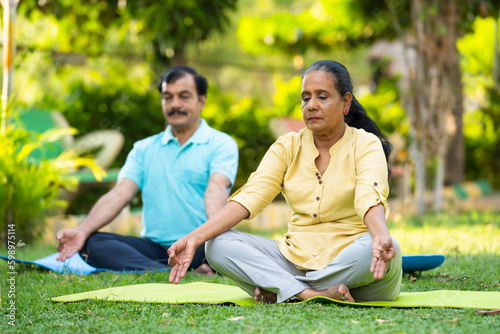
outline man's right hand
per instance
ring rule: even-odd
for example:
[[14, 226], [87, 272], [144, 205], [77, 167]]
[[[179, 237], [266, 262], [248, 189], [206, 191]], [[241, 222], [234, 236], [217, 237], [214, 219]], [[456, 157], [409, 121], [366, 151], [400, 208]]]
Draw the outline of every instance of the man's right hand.
[[59, 242], [57, 248], [59, 254], [56, 260], [63, 261], [72, 256], [77, 252], [81, 250], [87, 238], [86, 234], [81, 230], [77, 228], [67, 229], [62, 230], [57, 233], [57, 238]]

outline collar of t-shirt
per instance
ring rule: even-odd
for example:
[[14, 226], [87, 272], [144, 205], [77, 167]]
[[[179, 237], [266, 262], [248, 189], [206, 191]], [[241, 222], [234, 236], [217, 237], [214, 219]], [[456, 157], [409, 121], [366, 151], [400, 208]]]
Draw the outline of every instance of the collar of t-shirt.
[[[192, 143], [197, 143], [201, 144], [205, 143], [209, 140], [210, 134], [210, 128], [204, 119], [201, 119], [199, 126], [195, 132], [186, 142], [183, 146]], [[164, 134], [161, 143], [162, 145], [166, 145], [173, 141], [178, 142], [176, 137], [172, 133], [171, 127], [169, 124], [164, 132]]]

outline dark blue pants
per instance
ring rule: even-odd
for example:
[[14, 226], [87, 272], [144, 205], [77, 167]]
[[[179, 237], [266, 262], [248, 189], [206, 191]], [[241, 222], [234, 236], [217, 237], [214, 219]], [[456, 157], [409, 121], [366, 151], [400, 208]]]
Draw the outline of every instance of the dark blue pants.
[[[81, 257], [90, 265], [96, 268], [107, 269], [119, 271], [126, 270], [126, 271], [163, 269], [168, 268], [168, 255], [167, 251], [170, 246], [165, 246], [143, 237], [123, 236], [115, 233], [97, 232], [88, 238], [80, 253]], [[195, 269], [203, 263], [207, 263], [205, 259], [204, 244], [196, 250], [195, 256], [188, 270]]]

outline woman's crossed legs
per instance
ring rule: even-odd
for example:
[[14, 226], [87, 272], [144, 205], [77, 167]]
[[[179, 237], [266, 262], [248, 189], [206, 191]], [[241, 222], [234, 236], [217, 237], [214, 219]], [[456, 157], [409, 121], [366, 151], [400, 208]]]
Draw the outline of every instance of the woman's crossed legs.
[[399, 293], [401, 278], [401, 254], [398, 243], [393, 239], [398, 255], [392, 260], [382, 280], [375, 280], [370, 270], [370, 266], [372, 259], [371, 237], [369, 233], [364, 234], [343, 250], [325, 269], [314, 271], [299, 270], [280, 253], [276, 241], [266, 238], [241, 232], [230, 230], [211, 240], [206, 243], [206, 254], [208, 262], [215, 270], [231, 279], [241, 288], [257, 300], [265, 303], [282, 302], [295, 298], [303, 300], [316, 296], [325, 296], [333, 299], [350, 301], [359, 300], [394, 300]]

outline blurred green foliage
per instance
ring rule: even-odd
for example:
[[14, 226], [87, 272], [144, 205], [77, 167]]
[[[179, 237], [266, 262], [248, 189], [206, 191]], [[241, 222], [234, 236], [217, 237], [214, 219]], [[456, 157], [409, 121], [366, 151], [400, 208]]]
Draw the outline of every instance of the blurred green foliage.
[[[0, 135], [0, 240], [6, 247], [9, 234], [15, 237], [16, 243], [21, 241], [30, 242], [39, 236], [44, 231], [45, 215], [48, 211], [66, 207], [67, 203], [59, 197], [64, 190], [75, 191], [79, 181], [68, 174], [83, 166], [91, 168], [99, 180], [102, 171], [91, 157], [79, 157], [72, 151], [63, 152], [56, 158], [51, 160], [43, 158], [35, 159], [30, 154], [38, 149], [42, 149], [68, 135], [74, 133], [76, 129], [52, 129], [40, 134], [36, 134], [25, 130], [20, 122], [10, 122], [6, 128], [6, 132]], [[17, 110], [8, 109], [6, 116], [12, 120], [17, 119]]]
[[466, 149], [467, 155], [466, 164], [467, 178], [472, 179], [487, 178], [496, 190], [500, 187], [500, 176], [497, 174], [500, 169], [500, 134], [498, 130], [500, 127], [500, 91], [491, 87], [486, 91], [487, 103], [483, 108], [466, 114], [465, 121], [468, 125], [465, 132], [466, 138]]
[[181, 1], [169, 0], [164, 1], [146, 0], [141, 1], [105, 0], [48, 0], [44, 1], [29, 1], [19, 6], [19, 12], [40, 27], [48, 28], [48, 32], [33, 32], [28, 35], [44, 34], [50, 39], [43, 39], [46, 47], [56, 48], [61, 52], [77, 52], [93, 56], [101, 55], [106, 52], [121, 53], [139, 56], [164, 65], [169, 64], [174, 56], [182, 56], [187, 42], [192, 41], [197, 42], [205, 39], [214, 32], [221, 32], [228, 26], [230, 13], [236, 9], [237, 0], [185, 0]]
[[261, 106], [259, 101], [250, 97], [237, 100], [229, 94], [225, 94], [215, 87], [211, 87], [208, 92], [208, 96], [205, 108], [202, 112], [202, 117], [205, 118], [210, 125], [219, 130], [229, 134], [236, 140], [239, 148], [239, 163], [237, 176], [233, 190], [234, 191], [244, 184], [249, 176], [257, 167], [261, 159], [274, 140], [271, 135], [267, 127], [267, 123], [272, 115], [265, 109]]
[[352, 0], [340, 1], [332, 0], [314, 1], [310, 7], [297, 14], [288, 12], [280, 12], [264, 17], [255, 17], [245, 16], [240, 19], [237, 31], [241, 46], [245, 51], [257, 56], [263, 54], [285, 54], [292, 57], [296, 55], [305, 54], [308, 49], [315, 49], [319, 51], [328, 51], [334, 48], [346, 48], [353, 47], [368, 41], [379, 27], [375, 20], [369, 20], [357, 15], [350, 15], [353, 10], [358, 7], [356, 1]]
[[28, 70], [33, 69], [43, 69], [43, 77], [33, 75], [34, 72], [17, 71], [18, 82], [29, 83], [24, 89], [19, 88], [19, 104], [24, 107], [34, 106], [57, 110], [63, 113], [71, 126], [78, 128], [81, 135], [95, 130], [116, 129], [125, 134], [125, 144], [114, 166], [119, 167], [124, 163], [127, 153], [132, 147], [134, 142], [163, 130], [165, 122], [161, 113], [160, 94], [156, 91], [155, 82], [156, 76], [145, 63], [135, 63], [107, 56], [95, 58], [89, 58], [86, 64], [77, 66], [69, 64], [58, 67], [50, 66], [51, 57], [44, 52], [32, 52], [24, 55], [20, 61], [24, 64], [29, 64]]
[[275, 87], [275, 92], [273, 95], [273, 105], [271, 111], [274, 117], [291, 117], [299, 119], [302, 118], [300, 93], [301, 89], [301, 76], [296, 76], [287, 81], [285, 81], [278, 77], [274, 81]]
[[356, 95], [360, 104], [364, 107], [368, 114], [378, 125], [384, 134], [389, 135], [394, 133], [398, 133], [404, 136], [408, 135], [409, 124], [404, 110], [400, 103], [400, 99], [397, 86], [397, 79], [392, 79], [384, 78], [378, 83], [374, 92], [360, 92], [360, 95]]
[[[493, 75], [494, 53], [494, 18], [477, 18], [473, 25], [473, 31], [458, 41], [457, 47], [462, 55], [461, 64], [464, 71], [463, 80], [464, 90], [467, 97], [466, 103], [469, 110], [464, 116], [464, 134], [466, 138], [466, 174], [468, 179], [475, 179], [486, 178], [496, 189], [500, 188], [500, 176], [498, 172], [500, 168], [500, 121], [500, 86], [495, 87], [495, 81]], [[500, 29], [496, 24], [497, 34], [500, 34]]]
[[[290, 1], [240, 0], [238, 13], [232, 14], [238, 1], [143, 1], [127, 1], [127, 8], [119, 9], [119, 1], [91, 0], [92, 6], [85, 1], [50, 0], [34, 2], [21, 2], [19, 20], [19, 46], [14, 83], [19, 105], [59, 110], [83, 134], [98, 129], [119, 129], [125, 136], [125, 146], [113, 166], [120, 167], [134, 142], [163, 130], [165, 126], [155, 82], [180, 44], [185, 49], [187, 62], [209, 78], [210, 86], [206, 106], [202, 115], [212, 126], [233, 136], [240, 147], [240, 165], [234, 190], [243, 184], [274, 140], [266, 126], [272, 117], [290, 116], [300, 118], [300, 71], [316, 60], [330, 58], [344, 63], [355, 80], [355, 94], [368, 113], [387, 135], [397, 132], [406, 135], [408, 131], [408, 120], [399, 102], [400, 97], [395, 81], [381, 80], [373, 92], [369, 89], [373, 67], [366, 59], [368, 46], [377, 36], [394, 37], [392, 17], [397, 14], [402, 24], [407, 17], [408, 2], [389, 2], [397, 5], [393, 13], [387, 10], [387, 2], [322, 0]], [[476, 105], [464, 117], [467, 152], [467, 178], [483, 178], [486, 173], [496, 187], [500, 187], [500, 179], [494, 172], [500, 158], [498, 132], [498, 97], [492, 89], [491, 77], [493, 33], [487, 19], [476, 19], [472, 32], [459, 41], [458, 47], [463, 57], [464, 85], [466, 94]], [[221, 30], [227, 26], [233, 27], [222, 35], [208, 33]], [[215, 16], [209, 14], [211, 10], [218, 11]], [[466, 22], [475, 21], [473, 15]]]

